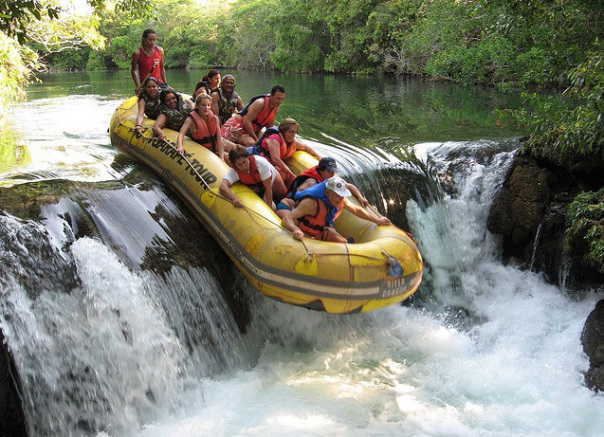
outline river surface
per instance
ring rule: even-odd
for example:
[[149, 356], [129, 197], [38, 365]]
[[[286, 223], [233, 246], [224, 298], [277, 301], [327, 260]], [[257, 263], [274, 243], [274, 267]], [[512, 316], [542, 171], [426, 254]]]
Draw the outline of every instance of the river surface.
[[[168, 437], [221, 436], [604, 436], [604, 397], [585, 388], [582, 375], [589, 365], [579, 342], [583, 323], [604, 292], [601, 288], [574, 299], [536, 274], [501, 262], [499, 240], [485, 229], [489, 207], [524, 133], [500, 122], [492, 110], [513, 108], [522, 103], [490, 90], [392, 78], [287, 75], [235, 72], [243, 100], [268, 91], [275, 82], [284, 85], [288, 95], [278, 117], [295, 117], [301, 124], [302, 140], [339, 161], [341, 175], [358, 185], [373, 204], [415, 235], [426, 262], [425, 280], [414, 297], [403, 305], [359, 315], [335, 316], [276, 303], [254, 291], [172, 191], [142, 165], [119, 156], [110, 145], [107, 129], [114, 109], [133, 91], [129, 72], [50, 74], [29, 88], [26, 101], [7, 113], [0, 165], [0, 252], [2, 256], [0, 322], [22, 383], [22, 397], [30, 436]], [[191, 92], [201, 73], [168, 71], [168, 77], [174, 88]]]

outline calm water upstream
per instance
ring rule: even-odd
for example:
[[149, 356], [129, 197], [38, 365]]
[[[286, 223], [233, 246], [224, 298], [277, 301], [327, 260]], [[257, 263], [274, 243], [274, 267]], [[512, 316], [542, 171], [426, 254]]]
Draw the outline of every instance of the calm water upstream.
[[[253, 291], [214, 242], [167, 187], [143, 166], [119, 156], [110, 145], [107, 130], [113, 110], [133, 91], [129, 71], [49, 75], [30, 87], [27, 101], [5, 115], [9, 125], [0, 145], [0, 256], [0, 324], [21, 379], [23, 402], [30, 436], [168, 437], [225, 436], [544, 436], [604, 436], [604, 398], [584, 388], [582, 373], [589, 366], [579, 341], [584, 320], [604, 291], [594, 290], [581, 300], [569, 299], [562, 289], [546, 284], [539, 275], [501, 263], [498, 239], [485, 230], [489, 205], [510, 164], [521, 133], [497, 124], [492, 108], [512, 108], [520, 103], [489, 90], [398, 79], [289, 75], [235, 72], [244, 101], [281, 82], [288, 94], [278, 118], [295, 117], [302, 125], [301, 136], [324, 154], [337, 157], [343, 176], [357, 184], [380, 210], [415, 234], [426, 262], [426, 279], [410, 303], [361, 315], [334, 316], [279, 304]], [[167, 72], [173, 87], [191, 92], [201, 72]]]

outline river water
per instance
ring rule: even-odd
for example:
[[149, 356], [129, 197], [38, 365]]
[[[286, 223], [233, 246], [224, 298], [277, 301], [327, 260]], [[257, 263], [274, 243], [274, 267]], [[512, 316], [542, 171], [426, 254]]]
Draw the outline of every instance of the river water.
[[[490, 110], [520, 104], [488, 90], [393, 79], [273, 75], [237, 72], [238, 88], [245, 98], [268, 91], [274, 82], [285, 85], [288, 95], [279, 117], [292, 116], [302, 123], [302, 139], [339, 161], [342, 175], [357, 184], [378, 208], [415, 234], [426, 262], [425, 281], [409, 303], [361, 315], [334, 316], [276, 303], [255, 292], [169, 189], [141, 165], [118, 156], [109, 143], [107, 130], [113, 109], [131, 92], [129, 72], [52, 75], [29, 88], [28, 101], [6, 114], [10, 133], [3, 138], [0, 170], [2, 289], [0, 296], [0, 325], [22, 381], [22, 396], [30, 436], [149, 436], [604, 436], [604, 398], [584, 388], [582, 373], [589, 367], [579, 342], [583, 322], [604, 292], [601, 288], [574, 299], [536, 274], [501, 262], [499, 240], [485, 229], [489, 205], [512, 159], [521, 133], [497, 122]], [[196, 72], [168, 72], [173, 86], [190, 92], [198, 79]]]

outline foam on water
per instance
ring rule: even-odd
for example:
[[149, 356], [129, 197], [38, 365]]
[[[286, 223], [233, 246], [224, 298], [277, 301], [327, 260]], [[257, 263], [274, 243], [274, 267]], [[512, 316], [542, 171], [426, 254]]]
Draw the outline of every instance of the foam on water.
[[[205, 401], [199, 411], [145, 426], [137, 435], [144, 436], [392, 436], [600, 436], [604, 427], [604, 398], [585, 388], [582, 375], [588, 365], [579, 340], [584, 320], [602, 295], [601, 289], [579, 301], [572, 299], [534, 273], [503, 265], [499, 260], [496, 240], [485, 228], [487, 209], [511, 155], [504, 152], [483, 165], [473, 160], [460, 172], [456, 196], [423, 210], [412, 204], [408, 211], [433, 277], [441, 276], [432, 282], [437, 301], [447, 306], [455, 305], [470, 315], [452, 325], [449, 310], [394, 307], [363, 315], [337, 317], [305, 311], [260, 299], [253, 305], [257, 311], [252, 332], [267, 338], [255, 368], [228, 377], [202, 380]], [[436, 160], [439, 150], [429, 151]]]
[[[575, 301], [534, 273], [501, 264], [497, 240], [485, 228], [489, 205], [512, 154], [495, 152], [489, 160], [476, 159], [471, 149], [457, 161], [447, 154], [469, 147], [462, 143], [418, 145], [418, 154], [445, 174], [447, 165], [454, 162], [455, 194], [426, 208], [408, 201], [407, 215], [427, 263], [426, 278], [418, 293], [427, 303], [421, 307], [392, 307], [362, 315], [332, 316], [276, 303], [248, 288], [252, 322], [244, 334], [239, 334], [213, 278], [206, 272], [175, 269], [160, 280], [150, 274], [130, 271], [100, 241], [84, 238], [71, 245], [81, 285], [73, 290], [42, 290], [36, 299], [13, 282], [0, 293], [0, 322], [26, 385], [24, 404], [30, 415], [42, 423], [36, 435], [81, 435], [89, 428], [104, 437], [145, 436], [153, 437], [236, 436], [556, 436], [602, 436], [604, 428], [604, 397], [585, 388], [582, 374], [589, 365], [579, 342], [583, 322], [603, 294], [601, 289]], [[53, 169], [61, 178], [92, 181], [113, 178], [108, 164], [115, 151], [83, 145], [81, 140], [69, 143], [70, 135], [93, 141], [104, 137], [108, 120], [99, 119], [97, 129], [90, 128], [90, 118], [70, 112], [74, 97], [37, 101], [27, 107], [42, 116], [56, 109], [67, 110], [68, 126], [49, 119], [43, 125], [53, 127], [42, 137], [38, 131], [27, 139], [38, 151], [28, 171]], [[187, 302], [194, 306], [202, 326], [192, 326], [183, 320]], [[336, 155], [350, 174], [362, 163]], [[372, 165], [374, 156], [366, 151], [362, 161]], [[195, 334], [199, 336], [187, 346], [182, 338]], [[117, 103], [93, 101], [91, 108]], [[475, 143], [475, 149], [488, 150], [489, 144]], [[89, 138], [85, 130], [98, 132]], [[168, 291], [179, 299], [167, 299]]]

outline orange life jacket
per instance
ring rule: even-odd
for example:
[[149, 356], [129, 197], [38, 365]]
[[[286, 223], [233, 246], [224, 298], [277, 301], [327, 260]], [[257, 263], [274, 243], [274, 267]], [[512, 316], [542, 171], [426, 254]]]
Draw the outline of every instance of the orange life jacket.
[[293, 198], [297, 191], [299, 186], [301, 185], [309, 179], [314, 179], [318, 184], [324, 181], [323, 177], [320, 174], [317, 169], [317, 165], [306, 170], [296, 177], [293, 182], [289, 191], [285, 197]]
[[278, 135], [279, 139], [279, 154], [281, 159], [284, 160], [291, 157], [296, 151], [295, 140], [290, 143], [286, 143], [284, 136], [279, 131], [278, 127], [271, 127], [266, 130], [252, 149], [252, 153], [260, 155], [266, 158], [272, 164], [274, 164], [271, 158], [267, 143], [266, 142], [270, 136]]
[[213, 151], [215, 151], [216, 147], [218, 124], [215, 116], [210, 116], [207, 121], [201, 117], [195, 109], [188, 115], [192, 117], [196, 125], [196, 133], [191, 132], [191, 136], [196, 142]]
[[[327, 206], [325, 204], [321, 199], [314, 199], [318, 205], [318, 211], [315, 216], [309, 215], [304, 216], [299, 219], [298, 227], [304, 232], [314, 237], [321, 236], [322, 234], [328, 226], [326, 219], [328, 212]], [[343, 208], [340, 206], [335, 216], [336, 219], [340, 214]]]
[[248, 186], [256, 191], [260, 191], [263, 187], [262, 181], [259, 170], [258, 170], [255, 156], [251, 155], [249, 156], [250, 164], [250, 172], [245, 172], [234, 166], [234, 169], [238, 175], [241, 183]]
[[270, 106], [270, 94], [257, 96], [252, 98], [240, 113], [243, 120], [244, 120], [252, 103], [259, 99], [264, 98], [264, 106], [262, 110], [257, 114], [256, 119], [252, 121], [253, 128], [256, 133], [260, 132], [263, 128], [272, 126], [276, 118], [279, 108], [277, 105], [271, 111]]

